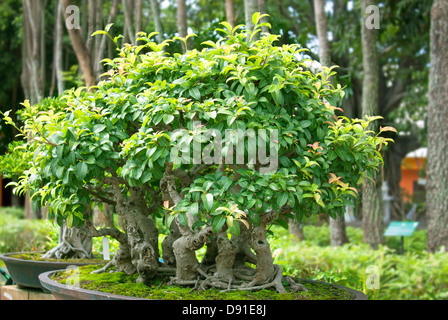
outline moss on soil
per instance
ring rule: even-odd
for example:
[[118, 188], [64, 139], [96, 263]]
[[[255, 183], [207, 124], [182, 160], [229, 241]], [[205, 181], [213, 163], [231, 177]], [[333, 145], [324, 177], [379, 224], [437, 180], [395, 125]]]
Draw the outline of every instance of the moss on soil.
[[96, 257], [93, 259], [46, 259], [42, 258], [42, 253], [36, 252], [32, 252], [34, 253], [24, 253], [12, 255], [8, 256], [11, 258], [19, 259], [24, 260], [39, 261], [46, 262], [60, 262], [67, 263], [65, 262], [74, 263], [107, 263], [107, 261], [101, 259], [99, 255], [93, 255]]
[[[294, 279], [308, 288], [308, 292], [289, 293], [278, 293], [272, 290], [248, 291], [238, 291], [222, 292], [212, 289], [200, 292], [188, 287], [172, 286], [166, 286], [167, 277], [160, 277], [154, 280], [153, 284], [149, 286], [141, 283], [134, 283], [138, 275], [126, 276], [123, 272], [95, 274], [91, 274], [91, 272], [98, 269], [98, 266], [90, 265], [79, 268], [80, 287], [84, 289], [97, 291], [119, 295], [158, 300], [351, 300], [352, 296], [347, 290], [336, 288], [327, 284], [315, 283], [311, 283]], [[65, 284], [68, 277], [72, 276], [73, 272], [61, 272], [53, 275], [52, 280], [60, 283]]]

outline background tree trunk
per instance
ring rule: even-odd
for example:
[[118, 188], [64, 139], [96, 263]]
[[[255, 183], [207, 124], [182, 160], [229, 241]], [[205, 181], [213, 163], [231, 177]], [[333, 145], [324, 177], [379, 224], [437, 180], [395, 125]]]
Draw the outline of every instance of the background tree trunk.
[[44, 93], [41, 84], [44, 82], [41, 65], [43, 60], [41, 56], [43, 51], [41, 38], [43, 33], [42, 13], [44, 10], [44, 5], [42, 0], [22, 0], [24, 17], [23, 24], [23, 57], [22, 80], [22, 85], [25, 92], [25, 97], [29, 100], [32, 105], [38, 103], [42, 98]]
[[[362, 105], [362, 113], [363, 117], [367, 115], [379, 115], [379, 65], [376, 44], [376, 29], [368, 29], [366, 26], [366, 8], [370, 5], [374, 5], [376, 1], [368, 0], [361, 0], [362, 27], [362, 43], [363, 65], [364, 76], [363, 79]], [[369, 179], [365, 179], [363, 183], [362, 204], [363, 226], [364, 232], [364, 241], [370, 245], [374, 249], [378, 248], [378, 244], [384, 244], [383, 227], [383, 211], [381, 185], [382, 178], [381, 174], [374, 172], [372, 178], [374, 182]], [[377, 127], [373, 126], [369, 129], [376, 131]]]
[[[178, 0], [177, 3], [178, 7], [177, 8], [177, 19], [179, 36], [184, 39], [188, 34], [187, 15], [186, 0]], [[193, 49], [193, 44], [191, 38], [189, 38], [186, 46], [182, 41], [182, 48], [184, 53], [189, 50]]]
[[[328, 33], [327, 19], [326, 14], [324, 10], [325, 5], [324, 0], [314, 0], [314, 8], [317, 31], [319, 46], [319, 50], [320, 62], [322, 66], [327, 67], [331, 67], [332, 64], [331, 59], [331, 50], [327, 35]], [[349, 242], [346, 233], [346, 228], [344, 216], [341, 216], [336, 219], [330, 218], [331, 244], [333, 246], [340, 246], [345, 244]]]
[[141, 31], [142, 31], [142, 27], [143, 9], [143, 4], [142, 0], [135, 0], [135, 32], [136, 34]]
[[134, 1], [124, 0], [122, 2], [123, 5], [124, 17], [125, 18], [123, 36], [123, 44], [126, 43], [135, 44], [135, 34], [133, 26], [134, 22]]
[[164, 37], [163, 36], [163, 26], [160, 15], [160, 5], [158, 1], [156, 0], [150, 0], [151, 4], [151, 8], [155, 27], [155, 31], [159, 33], [156, 37], [156, 38], [158, 42], [159, 43], [163, 42]]
[[254, 13], [258, 11], [258, 4], [257, 0], [244, 0], [245, 16], [245, 21], [246, 27], [248, 30], [252, 30], [254, 29], [254, 25], [252, 19]]
[[[268, 14], [267, 7], [267, 0], [257, 0], [257, 4], [258, 10], [260, 13], [261, 14]], [[268, 26], [262, 26], [261, 28], [263, 33], [269, 33], [270, 31], [270, 30]], [[263, 17], [260, 22], [263, 23], [268, 23], [269, 21], [269, 17]]]
[[447, 18], [448, 12], [448, 0], [435, 0], [431, 12], [431, 37], [429, 93], [428, 120], [428, 147], [427, 170], [428, 183], [427, 186], [427, 209], [428, 227], [427, 246], [429, 251], [434, 252], [443, 246], [446, 252], [448, 248], [448, 160], [448, 80], [448, 22]]
[[295, 220], [297, 219], [289, 219], [289, 230], [292, 235], [296, 238], [301, 241], [305, 239], [303, 229], [304, 226], [303, 223], [300, 223]]
[[[42, 55], [46, 51], [41, 47], [45, 44], [42, 42], [45, 25], [43, 18], [43, 14], [45, 7], [44, 1], [40, 0], [22, 0], [23, 10], [23, 39], [22, 50], [23, 64], [21, 78], [22, 86], [24, 91], [25, 99], [29, 100], [31, 105], [37, 104], [44, 97], [44, 92], [42, 84], [45, 82], [42, 64], [46, 63]], [[41, 218], [40, 208], [31, 202], [29, 192], [27, 192], [25, 198], [25, 218], [30, 219], [36, 219]]]
[[[82, 38], [80, 30], [75, 28], [73, 29], [67, 29], [75, 52], [83, 75], [86, 87], [89, 88], [96, 84], [96, 80], [91, 61], [90, 53], [87, 47]], [[67, 19], [70, 15], [66, 12], [66, 8], [71, 5], [72, 5], [71, 0], [60, 0], [62, 4], [65, 17]]]
[[63, 14], [62, 7], [60, 2], [54, 5], [56, 6], [56, 23], [55, 34], [54, 57], [54, 61], [56, 81], [58, 90], [58, 94], [61, 95], [65, 89], [65, 84], [62, 73], [63, 71], [63, 29]]
[[88, 16], [88, 22], [87, 33], [85, 36], [85, 43], [88, 51], [92, 53], [92, 49], [94, 46], [95, 38], [90, 36], [96, 31], [95, 29], [96, 13], [96, 9], [95, 0], [88, 0], [88, 13], [87, 18]]
[[[103, 36], [98, 36], [101, 40], [99, 44], [94, 65], [95, 65], [95, 71], [96, 79], [98, 79], [99, 80], [101, 75], [104, 71], [103, 66], [100, 62], [105, 58], [105, 54], [107, 42], [109, 38], [105, 35], [101, 35]], [[108, 16], [108, 18], [107, 25], [108, 25], [114, 22], [118, 13], [119, 8], [120, 0], [114, 0], [112, 6], [111, 10]]]
[[226, 15], [226, 19], [228, 23], [230, 23], [233, 29], [236, 25], [235, 13], [234, 6], [234, 0], [226, 0], [225, 3]]
[[314, 0], [314, 8], [318, 40], [319, 48], [319, 52], [320, 62], [322, 66], [329, 67], [332, 65], [331, 58], [331, 50], [327, 35], [328, 31], [327, 19], [326, 14], [324, 10], [325, 5], [324, 0]]

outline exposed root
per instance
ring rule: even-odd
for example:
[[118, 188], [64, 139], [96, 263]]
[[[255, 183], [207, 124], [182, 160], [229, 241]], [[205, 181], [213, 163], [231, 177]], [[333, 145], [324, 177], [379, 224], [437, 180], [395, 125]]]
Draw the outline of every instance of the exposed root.
[[[256, 277], [255, 270], [248, 267], [237, 269], [234, 273], [234, 277], [227, 280], [221, 278], [215, 275], [216, 266], [209, 266], [203, 269], [201, 267], [197, 268], [198, 275], [196, 279], [189, 280], [181, 279], [175, 276], [176, 272], [176, 268], [162, 267], [158, 269], [158, 274], [173, 275], [166, 284], [173, 285], [192, 287], [190, 292], [197, 291], [204, 291], [210, 288], [218, 289], [222, 292], [237, 291], [256, 291], [274, 288], [279, 293], [283, 293], [290, 292], [295, 293], [301, 291], [309, 291], [303, 285], [296, 283], [290, 276], [284, 276], [280, 266], [275, 265], [275, 271], [268, 281], [254, 285]], [[109, 268], [115, 264], [113, 260], [101, 268], [90, 273], [94, 274], [105, 273]], [[288, 291], [284, 288], [283, 282], [288, 284]], [[245, 280], [242, 281], [237, 279]]]
[[43, 255], [43, 258], [49, 259], [53, 259], [76, 258], [81, 259], [88, 258], [92, 258], [92, 255], [83, 248], [81, 247], [77, 247], [73, 246], [67, 241], [66, 240], [62, 240], [62, 242], [57, 246]]
[[103, 267], [97, 270], [91, 272], [91, 274], [101, 274], [106, 272], [108, 268], [110, 268], [114, 263], [113, 259], [112, 261], [110, 261]]
[[79, 227], [68, 228], [64, 222], [64, 225], [60, 228], [59, 243], [56, 247], [44, 254], [43, 257], [47, 259], [93, 259], [92, 248], [92, 236], [89, 228], [85, 226]]
[[198, 278], [194, 286], [190, 291], [190, 293], [196, 290], [200, 282], [200, 278], [198, 275]]
[[[248, 275], [244, 275], [245, 280], [250, 280], [250, 282], [245, 282], [234, 279], [237, 278], [241, 278], [242, 274], [235, 273], [235, 277], [230, 279], [227, 281], [215, 276], [214, 273], [210, 274], [200, 268], [197, 269], [199, 276], [199, 278], [195, 280], [185, 280], [174, 277], [170, 279], [169, 285], [193, 286], [192, 291], [204, 291], [210, 288], [219, 289], [223, 292], [234, 291], [238, 290], [243, 291], [250, 291], [263, 290], [273, 288], [279, 293], [284, 293], [288, 292], [283, 285], [282, 281], [288, 282], [289, 292], [308, 291], [305, 287], [297, 283], [289, 276], [283, 276], [281, 266], [275, 265], [275, 272], [268, 282], [254, 285], [255, 275], [250, 276]], [[213, 268], [208, 267], [207, 271], [213, 273]]]
[[285, 293], [287, 292], [282, 283], [283, 273], [282, 274], [282, 269], [278, 265], [274, 265], [274, 269], [275, 269], [274, 273], [271, 278], [272, 279], [273, 277], [273, 280], [265, 284], [252, 285], [255, 283], [256, 279], [255, 279], [250, 283], [246, 286], [244, 286], [239, 290], [245, 290], [249, 291], [258, 290], [262, 290], [267, 289], [273, 287], [280, 293]]
[[284, 279], [289, 285], [290, 291], [291, 292], [305, 291], [304, 292], [308, 291], [308, 289], [302, 285], [295, 282], [291, 277], [288, 276], [284, 277]]

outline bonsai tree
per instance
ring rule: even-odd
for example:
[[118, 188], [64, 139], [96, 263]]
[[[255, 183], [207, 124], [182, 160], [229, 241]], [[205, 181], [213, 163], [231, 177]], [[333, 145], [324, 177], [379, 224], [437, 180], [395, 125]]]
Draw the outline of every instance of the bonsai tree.
[[[29, 167], [16, 186], [17, 193], [30, 189], [34, 197], [49, 207], [48, 215], [69, 228], [85, 226], [89, 237], [108, 235], [118, 240], [120, 246], [112, 261], [97, 272], [104, 272], [110, 267], [127, 274], [139, 273], [138, 281], [148, 283], [161, 272], [172, 272], [171, 283], [205, 289], [210, 287], [228, 290], [255, 290], [271, 287], [285, 293], [284, 279], [292, 290], [305, 290], [274, 264], [267, 234], [272, 224], [287, 226], [287, 218], [300, 220], [315, 214], [339, 215], [356, 199], [358, 183], [382, 164], [380, 148], [390, 141], [369, 130], [369, 124], [379, 117], [351, 120], [337, 114], [344, 92], [340, 86], [332, 87], [330, 79], [335, 73], [329, 68], [323, 68], [321, 73], [311, 73], [302, 57], [300, 45], [275, 46], [278, 35], [266, 34], [256, 36], [265, 24], [259, 24], [262, 15], [255, 14], [253, 32], [223, 22], [222, 39], [216, 42], [206, 41], [204, 50], [168, 55], [163, 48], [178, 38], [157, 44], [150, 39], [156, 35], [140, 33], [138, 46], [125, 45], [116, 59], [103, 61], [110, 67], [106, 79], [95, 87], [73, 89], [42, 110], [25, 102], [23, 134], [28, 139], [27, 148], [34, 155]], [[114, 228], [96, 229], [90, 221], [92, 203], [110, 203], [126, 223], [125, 231]], [[196, 251], [206, 246], [203, 260], [198, 261]], [[160, 245], [159, 232], [168, 232]], [[107, 29], [96, 33], [109, 35]]]
[[[36, 159], [33, 155], [37, 155], [36, 148], [36, 137], [29, 133], [33, 131], [39, 132], [39, 127], [31, 128], [27, 127], [27, 133], [23, 128], [19, 128], [9, 116], [9, 111], [3, 115], [6, 122], [16, 127], [19, 132], [21, 132], [18, 136], [24, 139], [15, 141], [8, 145], [8, 152], [4, 155], [0, 157], [0, 174], [14, 181], [8, 185], [14, 185], [28, 173], [33, 164]], [[92, 251], [92, 238], [90, 233], [82, 230], [87, 228], [83, 225], [78, 227], [69, 228], [63, 219], [59, 219], [58, 223], [60, 224], [59, 244], [54, 248], [43, 255], [43, 258], [54, 259], [90, 259], [94, 258]], [[33, 113], [45, 112], [49, 110], [60, 112], [64, 111], [64, 104], [57, 98], [46, 98], [33, 108]], [[24, 102], [25, 109], [18, 111], [19, 119], [25, 123], [29, 123], [27, 119], [30, 117], [29, 110], [30, 110], [28, 101]], [[36, 200], [36, 192], [31, 197], [32, 206], [44, 205], [44, 202], [40, 203]]]

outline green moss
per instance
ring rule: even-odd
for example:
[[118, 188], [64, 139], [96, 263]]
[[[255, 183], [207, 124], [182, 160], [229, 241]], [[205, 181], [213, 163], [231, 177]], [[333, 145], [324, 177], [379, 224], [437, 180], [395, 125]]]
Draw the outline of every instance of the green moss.
[[[167, 277], [160, 277], [154, 280], [151, 286], [140, 283], [135, 283], [137, 275], [127, 276], [123, 273], [119, 272], [113, 273], [92, 274], [90, 273], [98, 268], [97, 266], [92, 265], [79, 268], [80, 287], [84, 289], [105, 292], [120, 295], [136, 297], [157, 300], [349, 300], [353, 298], [347, 290], [339, 289], [329, 285], [317, 283], [312, 283], [296, 280], [308, 288], [309, 292], [289, 293], [280, 294], [272, 290], [248, 291], [238, 291], [222, 292], [212, 289], [201, 292], [195, 291], [188, 287], [172, 286], [166, 286]], [[61, 272], [53, 276], [53, 280], [58, 282], [64, 284], [72, 272]]]
[[42, 254], [37, 252], [32, 252], [34, 253], [23, 253], [19, 254], [11, 255], [9, 257], [17, 259], [26, 260], [36, 261], [51, 262], [61, 262], [80, 263], [107, 263], [107, 261], [101, 259], [99, 255], [93, 255], [96, 257], [93, 259], [46, 259], [42, 258]]

